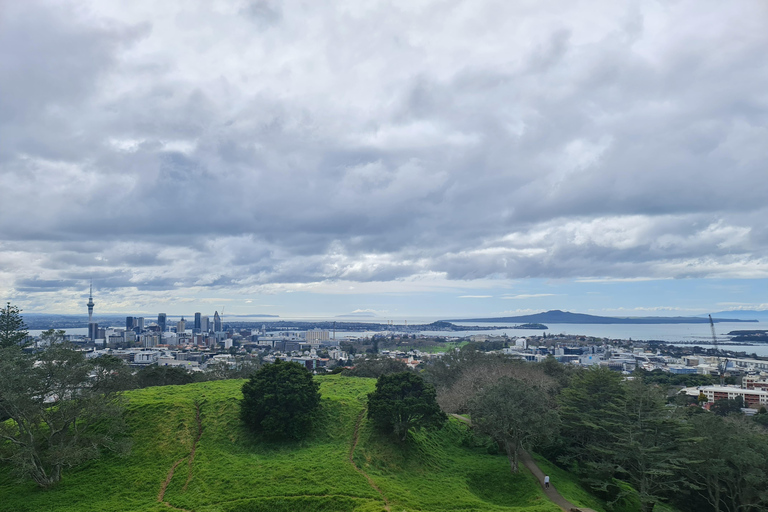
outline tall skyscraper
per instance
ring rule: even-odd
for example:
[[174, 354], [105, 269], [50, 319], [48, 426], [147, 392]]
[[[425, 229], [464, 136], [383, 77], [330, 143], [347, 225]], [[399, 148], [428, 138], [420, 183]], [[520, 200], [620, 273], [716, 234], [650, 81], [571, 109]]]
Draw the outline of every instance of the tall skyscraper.
[[161, 332], [165, 332], [166, 328], [166, 314], [164, 313], [160, 313], [159, 315], [158, 313], [158, 318], [157, 323], [159, 327]]
[[193, 332], [196, 333], [200, 333], [201, 331], [201, 313], [197, 312], [194, 315], [194, 325]]
[[126, 318], [126, 330], [132, 330], [134, 327], [134, 317], [130, 316], [129, 316], [127, 317]]
[[210, 330], [209, 317], [206, 315], [202, 315], [201, 318], [201, 323], [200, 332], [204, 333], [208, 333]]
[[185, 332], [186, 328], [186, 323], [184, 317], [182, 316], [180, 321], [177, 324], [177, 332], [178, 334], [182, 334]]
[[92, 341], [98, 339], [99, 337], [99, 331], [98, 324], [94, 322], [90, 322], [89, 324], [88, 331], [88, 336]]
[[218, 313], [218, 311], [215, 311], [214, 318], [214, 332], [221, 332], [222, 330], [222, 324], [221, 319]]

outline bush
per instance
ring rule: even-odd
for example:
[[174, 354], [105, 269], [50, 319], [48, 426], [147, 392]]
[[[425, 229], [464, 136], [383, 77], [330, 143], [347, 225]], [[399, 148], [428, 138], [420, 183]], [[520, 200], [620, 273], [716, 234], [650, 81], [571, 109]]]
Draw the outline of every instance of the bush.
[[136, 379], [137, 385], [141, 388], [156, 386], [175, 385], [182, 385], [191, 383], [195, 381], [195, 376], [184, 368], [168, 366], [162, 366], [153, 365], [140, 369], [136, 374]]
[[434, 388], [431, 384], [425, 383], [421, 376], [409, 371], [380, 376], [377, 381], [376, 390], [368, 395], [368, 417], [379, 431], [395, 434], [401, 441], [406, 441], [409, 430], [432, 426], [440, 426], [447, 420], [446, 416], [440, 409], [436, 401], [436, 393]]
[[293, 362], [285, 362], [278, 359], [272, 364], [266, 365], [252, 375], [242, 388], [243, 396], [241, 403], [241, 418], [247, 428], [256, 433], [272, 439], [299, 439], [305, 436], [311, 429], [313, 415], [320, 405], [319, 384], [313, 381], [312, 375], [303, 365]]
[[354, 368], [350, 369], [344, 371], [344, 375], [351, 376], [377, 378], [384, 375], [403, 372], [409, 370], [408, 365], [401, 361], [388, 357], [374, 356], [369, 356], [362, 360], [356, 360]]

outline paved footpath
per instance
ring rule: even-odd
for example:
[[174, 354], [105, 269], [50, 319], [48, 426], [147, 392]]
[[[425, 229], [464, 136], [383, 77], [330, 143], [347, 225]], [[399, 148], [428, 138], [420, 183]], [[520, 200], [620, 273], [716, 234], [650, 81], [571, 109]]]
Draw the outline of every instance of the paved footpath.
[[[549, 488], [545, 488], [544, 483], [544, 474], [529, 454], [523, 450], [520, 455], [520, 460], [523, 464], [538, 480], [543, 491], [550, 501], [551, 501], [567, 512], [570, 512], [573, 508], [585, 512], [589, 512], [591, 509], [582, 508], [578, 508], [573, 504], [563, 498], [551, 482]], [[466, 423], [471, 426], [471, 420], [460, 415], [454, 414], [450, 415]]]

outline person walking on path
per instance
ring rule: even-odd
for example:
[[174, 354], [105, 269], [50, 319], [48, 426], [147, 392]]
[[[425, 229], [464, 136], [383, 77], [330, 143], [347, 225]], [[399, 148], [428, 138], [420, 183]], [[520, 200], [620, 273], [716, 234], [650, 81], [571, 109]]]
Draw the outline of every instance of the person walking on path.
[[546, 489], [549, 489], [550, 485], [550, 477], [547, 475], [545, 475], [544, 480], [544, 484]]

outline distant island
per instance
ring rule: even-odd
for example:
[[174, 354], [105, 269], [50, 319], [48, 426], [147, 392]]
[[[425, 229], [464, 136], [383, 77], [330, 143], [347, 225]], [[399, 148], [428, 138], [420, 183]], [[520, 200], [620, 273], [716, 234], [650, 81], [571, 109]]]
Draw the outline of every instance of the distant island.
[[[692, 324], [709, 323], [708, 317], [608, 317], [566, 312], [559, 310], [553, 310], [546, 312], [528, 315], [509, 317], [482, 318], [460, 319], [446, 320], [450, 322], [525, 323], [577, 324]], [[713, 322], [758, 322], [758, 320], [748, 319], [722, 318], [713, 318]]]
[[732, 336], [730, 341], [734, 342], [751, 341], [764, 342], [764, 343], [768, 342], [768, 330], [736, 330], [728, 333], [728, 336]]

